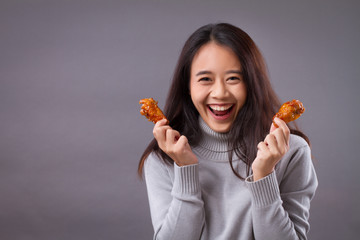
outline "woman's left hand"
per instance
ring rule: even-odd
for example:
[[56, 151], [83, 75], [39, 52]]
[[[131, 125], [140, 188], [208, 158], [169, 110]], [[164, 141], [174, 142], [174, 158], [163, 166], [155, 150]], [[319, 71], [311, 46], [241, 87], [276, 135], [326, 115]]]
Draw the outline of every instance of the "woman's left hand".
[[285, 122], [278, 118], [275, 118], [275, 122], [280, 127], [276, 128], [272, 123], [270, 130], [270, 132], [263, 141], [258, 144], [258, 148], [257, 155], [252, 165], [253, 176], [253, 180], [256, 181], [268, 175], [274, 171], [275, 166], [285, 154], [289, 150], [289, 145], [290, 131]]

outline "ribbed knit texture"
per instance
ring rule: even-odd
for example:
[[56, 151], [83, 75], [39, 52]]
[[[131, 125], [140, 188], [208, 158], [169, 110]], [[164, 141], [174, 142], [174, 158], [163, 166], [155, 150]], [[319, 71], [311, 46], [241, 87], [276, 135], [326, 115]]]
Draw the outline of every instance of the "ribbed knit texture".
[[269, 205], [273, 203], [276, 199], [280, 199], [278, 183], [276, 177], [275, 171], [273, 172], [267, 176], [255, 182], [252, 181], [252, 176], [247, 178], [246, 181], [247, 185], [251, 191], [252, 195], [253, 205], [257, 207], [261, 207]]
[[213, 151], [214, 153], [223, 152], [227, 152], [228, 150], [228, 144], [229, 134], [225, 133], [219, 133], [214, 131], [204, 122], [202, 118], [200, 118], [199, 121], [200, 128], [202, 131], [203, 136], [199, 145], [204, 148]]
[[180, 167], [175, 163], [174, 164], [174, 185], [173, 192], [186, 194], [187, 193], [194, 193], [199, 191], [200, 189], [198, 171], [198, 165], [192, 165]]
[[[228, 145], [229, 133], [219, 133], [214, 131], [206, 124], [202, 118], [199, 118], [199, 122], [200, 128], [202, 132], [202, 136], [201, 140], [198, 144], [198, 146], [194, 147], [193, 150], [208, 160], [222, 162], [228, 162], [228, 155], [230, 150]], [[232, 160], [239, 160], [234, 155]]]

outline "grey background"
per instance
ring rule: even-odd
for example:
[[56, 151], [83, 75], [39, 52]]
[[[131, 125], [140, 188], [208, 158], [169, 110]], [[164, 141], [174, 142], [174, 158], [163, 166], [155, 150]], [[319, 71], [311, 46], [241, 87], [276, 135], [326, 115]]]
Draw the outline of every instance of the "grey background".
[[273, 84], [282, 101], [298, 98], [304, 102], [307, 111], [297, 123], [311, 139], [315, 166], [320, 184], [312, 204], [310, 239], [355, 239], [360, 233], [359, 152], [359, 132], [360, 20], [359, 15], [360, 5], [358, 1], [186, 1], [144, 0], [126, 1], [96, 0], [0, 0], [0, 240], [37, 239], [151, 239], [153, 233], [149, 212], [145, 184], [136, 177], [138, 158], [152, 137], [152, 124], [139, 114], [139, 98], [155, 97], [163, 107], [177, 57], [186, 38], [197, 28], [208, 23], [224, 21], [237, 25], [249, 33], [264, 54]]

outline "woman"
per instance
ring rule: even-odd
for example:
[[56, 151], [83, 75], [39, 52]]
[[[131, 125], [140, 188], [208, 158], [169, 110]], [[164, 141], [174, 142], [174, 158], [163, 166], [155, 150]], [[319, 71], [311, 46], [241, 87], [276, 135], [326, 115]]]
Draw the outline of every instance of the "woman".
[[290, 130], [282, 120], [276, 118], [277, 128], [272, 124], [272, 118], [280, 105], [267, 76], [265, 64], [258, 49], [250, 37], [241, 29], [226, 23], [205, 25], [193, 33], [186, 42], [179, 58], [165, 108], [165, 113], [170, 123], [159, 121], [153, 129], [154, 139], [145, 151], [139, 164], [139, 174], [144, 173], [147, 187], [155, 239], [287, 239], [306, 239], [309, 228], [309, 214], [310, 202], [317, 187], [317, 179], [311, 160], [310, 150], [306, 136], [297, 130]]

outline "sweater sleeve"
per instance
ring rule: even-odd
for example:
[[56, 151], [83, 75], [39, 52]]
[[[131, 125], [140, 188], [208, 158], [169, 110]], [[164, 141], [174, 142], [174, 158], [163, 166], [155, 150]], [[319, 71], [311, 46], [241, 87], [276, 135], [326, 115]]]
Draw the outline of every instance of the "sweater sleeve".
[[145, 162], [145, 177], [149, 201], [151, 215], [154, 231], [154, 239], [187, 239], [191, 240], [194, 239], [199, 240], [204, 223], [204, 205], [201, 196], [201, 192], [198, 173], [198, 164], [181, 167], [175, 164], [172, 166], [166, 164], [154, 154], [150, 154], [148, 158]]
[[247, 184], [252, 196], [252, 207], [253, 227], [255, 239], [260, 240], [265, 239], [269, 240], [276, 239], [307, 239], [307, 234], [310, 227], [308, 220], [309, 218], [310, 202], [315, 193], [318, 183], [315, 171], [312, 163], [309, 145], [305, 144], [295, 149], [291, 149], [287, 154], [280, 162], [275, 171], [264, 178], [254, 182], [252, 180], [252, 176], [246, 179]]

